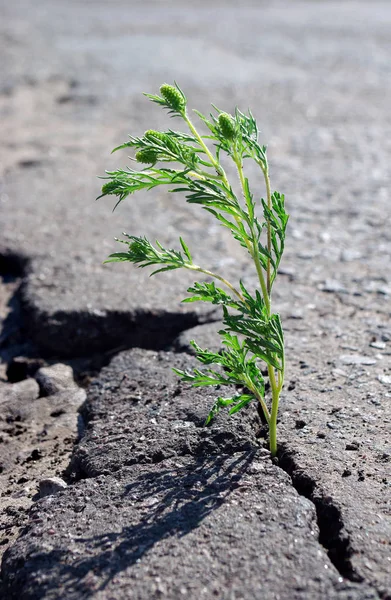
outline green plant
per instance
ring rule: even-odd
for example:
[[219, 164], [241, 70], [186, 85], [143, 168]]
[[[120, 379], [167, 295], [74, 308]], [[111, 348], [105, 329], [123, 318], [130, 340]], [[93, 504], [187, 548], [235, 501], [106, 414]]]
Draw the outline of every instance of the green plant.
[[[200, 348], [196, 342], [192, 342], [197, 359], [208, 368], [187, 372], [174, 369], [183, 380], [195, 386], [213, 386], [230, 385], [239, 386], [237, 393], [229, 397], [217, 397], [206, 422], [210, 421], [222, 407], [229, 407], [232, 415], [255, 399], [259, 402], [269, 427], [270, 447], [273, 456], [277, 451], [277, 436], [276, 429], [279, 398], [284, 378], [284, 339], [279, 315], [271, 312], [271, 293], [283, 251], [288, 216], [284, 207], [284, 196], [277, 192], [271, 193], [266, 147], [259, 144], [257, 124], [251, 112], [245, 114], [236, 108], [233, 116], [213, 106], [215, 113], [208, 118], [199, 112], [194, 111], [209, 130], [207, 135], [201, 135], [190, 120], [187, 108], [187, 100], [180, 87], [163, 84], [160, 89], [160, 95], [145, 94], [149, 99], [167, 109], [172, 116], [181, 118], [188, 127], [189, 133], [176, 132], [170, 129], [164, 132], [149, 130], [141, 137], [130, 136], [128, 141], [114, 149], [134, 148], [136, 162], [147, 165], [143, 170], [126, 169], [108, 172], [101, 196], [113, 195], [118, 198], [117, 204], [136, 191], [144, 189], [149, 190], [160, 185], [171, 185], [171, 192], [184, 192], [187, 202], [200, 205], [217, 218], [222, 226], [228, 229], [253, 260], [260, 287], [252, 295], [241, 280], [236, 287], [221, 275], [195, 264], [184, 240], [180, 238], [181, 250], [165, 249], [158, 241], [154, 247], [146, 238], [124, 234], [125, 251], [112, 254], [106, 262], [129, 261], [140, 267], [157, 266], [152, 274], [182, 268], [206, 275], [211, 281], [197, 282], [187, 290], [190, 295], [183, 302], [203, 301], [222, 306], [224, 330], [218, 331], [225, 349], [218, 353]], [[260, 221], [256, 215], [256, 202], [243, 169], [243, 161], [250, 158], [259, 166], [266, 186], [266, 199], [259, 200], [263, 217]], [[235, 163], [242, 193], [236, 194], [228, 179], [221, 160], [224, 155]], [[265, 400], [265, 381], [260, 366], [260, 360], [266, 363], [272, 401]], [[219, 281], [226, 289], [216, 287], [215, 280]], [[213, 153], [206, 143], [214, 144]], [[176, 163], [168, 168], [165, 163]]]

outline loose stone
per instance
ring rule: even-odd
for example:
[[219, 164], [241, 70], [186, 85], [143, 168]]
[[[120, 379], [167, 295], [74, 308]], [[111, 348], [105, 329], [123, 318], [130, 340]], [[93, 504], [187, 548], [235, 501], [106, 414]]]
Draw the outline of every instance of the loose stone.
[[52, 478], [47, 478], [40, 481], [39, 486], [39, 493], [41, 498], [51, 495], [55, 494], [60, 491], [67, 488], [67, 483], [62, 479], [58, 477], [50, 477]]
[[38, 370], [35, 377], [41, 389], [41, 393], [48, 396], [70, 388], [78, 388], [73, 378], [73, 372], [72, 368], [64, 364], [59, 363], [48, 367], [44, 367]]

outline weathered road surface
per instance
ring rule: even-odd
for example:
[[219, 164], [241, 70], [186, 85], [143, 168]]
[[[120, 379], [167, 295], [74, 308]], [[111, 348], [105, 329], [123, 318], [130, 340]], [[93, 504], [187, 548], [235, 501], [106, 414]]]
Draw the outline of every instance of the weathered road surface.
[[[1, 351], [5, 361], [34, 347], [35, 361], [84, 361], [123, 349], [90, 385], [82, 412], [86, 429], [68, 460], [69, 446], [76, 434], [75, 410], [82, 399], [72, 387], [46, 389], [32, 362], [19, 362], [37, 382], [5, 383], [1, 389], [1, 506], [6, 508], [4, 548], [11, 542], [9, 519], [20, 519], [34, 495], [42, 459], [41, 476], [64, 475], [68, 488], [35, 502], [23, 534], [4, 554], [2, 569], [4, 598], [43, 599], [203, 598], [242, 599], [391, 599], [391, 382], [390, 265], [391, 7], [388, 2], [161, 2], [26, 0], [10, 3], [0, 0], [0, 109], [2, 142], [0, 148], [1, 265], [3, 272], [21, 279], [21, 288], [7, 278], [0, 292], [0, 316], [5, 319]], [[205, 213], [160, 190], [124, 202], [113, 214], [109, 198], [95, 202], [103, 170], [126, 165], [126, 154], [109, 154], [128, 134], [173, 125], [164, 113], [140, 95], [175, 79], [185, 91], [191, 105], [205, 112], [211, 102], [227, 110], [251, 107], [262, 128], [262, 139], [268, 144], [273, 188], [285, 192], [291, 218], [286, 252], [273, 301], [282, 316], [287, 338], [288, 374], [281, 407], [279, 465], [273, 464], [263, 449], [264, 433], [254, 407], [241, 418], [222, 415], [210, 429], [201, 427], [213, 396], [179, 385], [169, 366], [191, 363], [189, 339], [213, 346], [216, 314], [181, 302], [188, 279], [179, 271], [151, 279], [130, 266], [101, 264], [116, 246], [112, 239], [124, 231], [176, 246], [181, 234], [201, 264], [254, 282], [246, 256]], [[1, 295], [15, 293], [7, 310]], [[58, 439], [67, 448], [61, 458]]]

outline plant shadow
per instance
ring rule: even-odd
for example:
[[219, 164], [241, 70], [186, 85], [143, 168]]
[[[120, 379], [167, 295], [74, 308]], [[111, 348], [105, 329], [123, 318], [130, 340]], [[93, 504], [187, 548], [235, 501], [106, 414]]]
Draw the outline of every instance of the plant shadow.
[[[28, 556], [28, 573], [25, 568], [16, 576], [24, 581], [28, 578], [35, 591], [39, 588], [39, 597], [50, 597], [54, 589], [61, 590], [62, 596], [70, 600], [82, 597], [86, 598], [107, 587], [112, 580], [151, 552], [157, 543], [172, 537], [181, 538], [197, 528], [205, 518], [224, 503], [232, 490], [240, 485], [240, 480], [254, 458], [255, 450], [232, 456], [227, 455], [192, 458], [181, 461], [180, 465], [137, 467], [140, 472], [131, 482], [127, 483], [132, 476], [132, 467], [118, 474], [119, 485], [111, 485], [105, 494], [102, 508], [102, 498], [96, 505], [95, 516], [91, 513], [87, 516], [97, 521], [88, 527], [100, 532], [84, 538], [69, 532], [76, 544], [76, 552], [69, 553], [63, 546], [68, 542], [61, 539], [58, 548], [48, 552], [35, 551], [34, 556]], [[124, 519], [129, 520], [129, 525], [120, 527]], [[118, 520], [115, 519], [115, 506], [118, 506]], [[87, 517], [85, 507], [79, 509]], [[13, 569], [12, 563], [7, 569]]]

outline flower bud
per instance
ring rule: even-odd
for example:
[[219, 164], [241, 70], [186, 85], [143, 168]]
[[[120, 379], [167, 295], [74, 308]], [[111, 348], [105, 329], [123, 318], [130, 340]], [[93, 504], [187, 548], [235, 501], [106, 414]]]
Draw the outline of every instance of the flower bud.
[[135, 159], [140, 163], [147, 164], [154, 164], [157, 162], [158, 158], [158, 154], [155, 150], [146, 148], [146, 149], [139, 150], [135, 155]]
[[144, 138], [151, 142], [153, 142], [157, 145], [162, 147], [162, 151], [167, 148], [168, 150], [175, 153], [177, 150], [177, 145], [173, 139], [168, 134], [161, 132], [153, 130], [147, 130], [144, 134]]
[[163, 84], [160, 88], [160, 92], [163, 98], [166, 102], [169, 107], [175, 111], [180, 112], [184, 110], [186, 105], [186, 101], [182, 93], [175, 87], [167, 84]]
[[235, 139], [236, 133], [235, 126], [232, 116], [224, 112], [219, 115], [218, 120], [219, 125], [221, 133], [226, 139], [231, 140]]
[[162, 141], [165, 141], [166, 137], [166, 134], [163, 133], [155, 130], [148, 130], [144, 133], [144, 137], [148, 140], [152, 141], [155, 139], [153, 138], [158, 139]]

